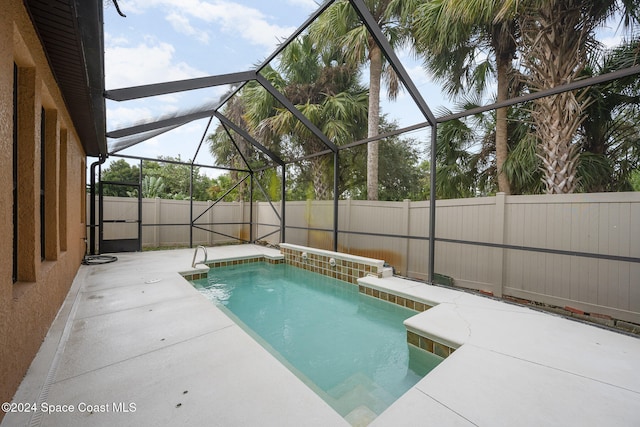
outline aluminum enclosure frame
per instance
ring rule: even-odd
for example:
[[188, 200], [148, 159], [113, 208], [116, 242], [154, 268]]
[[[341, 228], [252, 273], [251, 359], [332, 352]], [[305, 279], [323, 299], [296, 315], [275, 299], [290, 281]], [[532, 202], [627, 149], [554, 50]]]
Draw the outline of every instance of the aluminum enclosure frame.
[[[281, 242], [285, 242], [286, 166], [316, 156], [333, 154], [334, 164], [334, 196], [333, 241], [334, 251], [338, 250], [338, 171], [340, 151], [426, 127], [431, 127], [430, 147], [430, 188], [436, 188], [436, 147], [438, 124], [455, 119], [526, 102], [536, 99], [601, 83], [640, 73], [640, 65], [601, 76], [577, 81], [550, 89], [491, 104], [460, 113], [437, 117], [432, 112], [365, 4], [363, 0], [348, 0], [378, 45], [426, 120], [418, 124], [339, 146], [329, 139], [312, 123], [281, 93], [268, 82], [260, 73], [273, 60], [335, 1], [331, 0], [324, 3], [256, 69], [250, 71], [104, 91], [105, 98], [116, 101], [122, 101], [224, 85], [236, 85], [216, 107], [154, 122], [108, 132], [106, 136], [117, 138], [170, 127], [177, 127], [208, 116], [209, 122], [194, 158], [189, 164], [193, 170], [197, 156], [213, 118], [217, 118], [227, 131], [232, 129], [273, 162], [273, 166], [282, 167], [282, 193], [280, 222]], [[285, 161], [253, 138], [243, 129], [224, 116], [220, 111], [232, 97], [237, 94], [249, 81], [256, 81], [299, 120], [326, 146], [326, 150], [297, 159]], [[434, 279], [436, 228], [436, 194], [430, 191], [429, 234], [429, 259], [428, 281], [432, 283]], [[244, 159], [253, 183], [254, 173]], [[191, 214], [191, 225], [193, 229], [195, 223]], [[251, 203], [253, 203], [253, 193], [251, 189]], [[253, 232], [253, 219], [251, 219], [251, 229]], [[213, 166], [206, 166], [221, 169], [229, 169]], [[252, 232], [249, 240], [254, 241]]]

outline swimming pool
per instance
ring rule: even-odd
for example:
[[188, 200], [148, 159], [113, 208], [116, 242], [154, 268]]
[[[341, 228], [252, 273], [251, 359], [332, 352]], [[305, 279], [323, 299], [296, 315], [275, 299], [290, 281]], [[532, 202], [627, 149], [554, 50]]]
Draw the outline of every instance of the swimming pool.
[[441, 358], [408, 345], [403, 321], [417, 312], [359, 293], [357, 287], [322, 275], [283, 264], [252, 263], [241, 265], [211, 269], [207, 278], [191, 282], [201, 293], [217, 304], [232, 318], [336, 410], [349, 421], [361, 423], [363, 419], [373, 419], [415, 384], [440, 362]]

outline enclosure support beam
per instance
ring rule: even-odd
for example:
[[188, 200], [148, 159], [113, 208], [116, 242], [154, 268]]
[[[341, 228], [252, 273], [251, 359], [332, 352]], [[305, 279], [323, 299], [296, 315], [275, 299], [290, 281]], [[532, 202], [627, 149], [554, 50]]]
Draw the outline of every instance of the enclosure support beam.
[[[254, 173], [252, 170], [250, 173], [249, 197], [249, 203], [250, 201], [249, 210], [250, 210], [249, 215], [250, 216], [249, 221], [249, 240], [251, 244], [255, 243], [254, 238], [254, 227], [253, 220], [254, 200], [253, 194], [254, 180]], [[244, 220], [244, 211], [243, 213], [243, 222]]]
[[430, 152], [430, 181], [429, 226], [429, 251], [428, 274], [428, 283], [434, 283], [435, 261], [435, 245], [436, 215], [436, 154], [437, 132], [437, 125], [432, 125]]
[[218, 119], [221, 123], [233, 130], [252, 145], [270, 158], [274, 162], [281, 166], [284, 166], [284, 162], [281, 158], [261, 144], [257, 141], [244, 130], [232, 122], [226, 117], [218, 112], [213, 113]]
[[142, 206], [143, 196], [142, 192], [143, 188], [143, 161], [144, 160], [140, 159], [139, 174], [138, 199], [138, 218], [137, 222], [138, 234], [138, 251], [142, 252], [142, 242], [143, 238], [142, 233]]
[[331, 1], [326, 1], [321, 5], [318, 8], [313, 14], [309, 16], [305, 22], [285, 40], [277, 46], [276, 50], [268, 57], [264, 60], [262, 64], [257, 68], [256, 72], [260, 72], [266, 67], [293, 41], [326, 10], [330, 6], [334, 3], [334, 0], [329, 0]]
[[224, 85], [243, 83], [255, 79], [256, 71], [246, 71], [237, 73], [227, 74], [160, 83], [104, 91], [104, 98], [116, 101], [124, 101], [185, 91]]
[[281, 232], [280, 243], [286, 243], [285, 238], [286, 219], [286, 214], [285, 210], [286, 206], [286, 165], [282, 164], [282, 172], [281, 195]]
[[262, 75], [258, 74], [257, 79], [261, 86], [266, 90], [300, 121], [319, 139], [323, 142], [323, 144], [334, 152], [338, 150], [337, 146], [325, 135], [305, 116], [296, 108], [294, 104], [290, 101], [281, 93], [265, 78]]
[[190, 175], [189, 188], [190, 210], [190, 225], [189, 229], [190, 239], [189, 247], [192, 248], [193, 246], [193, 227], [194, 223], [193, 212], [193, 162], [190, 166]]
[[334, 204], [333, 209], [334, 213], [333, 230], [333, 251], [338, 253], [338, 225], [339, 219], [338, 215], [339, 207], [338, 199], [339, 191], [339, 153], [337, 150], [334, 154], [334, 190], [333, 188], [334, 196]]
[[217, 109], [209, 109], [174, 117], [159, 120], [155, 122], [147, 123], [107, 132], [107, 138], [120, 138], [160, 129], [170, 127], [178, 127], [196, 120], [209, 117], [217, 111]]

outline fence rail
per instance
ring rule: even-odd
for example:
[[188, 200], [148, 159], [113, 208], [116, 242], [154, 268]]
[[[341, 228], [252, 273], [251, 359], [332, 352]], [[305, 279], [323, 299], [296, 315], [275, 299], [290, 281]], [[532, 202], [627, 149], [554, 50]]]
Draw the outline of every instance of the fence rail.
[[[504, 196], [438, 201], [436, 207], [436, 235], [435, 272], [454, 278], [456, 285], [561, 306], [570, 306], [587, 312], [598, 313], [640, 324], [640, 192], [566, 195]], [[426, 279], [429, 259], [429, 202], [385, 202], [345, 200], [338, 204], [338, 249], [343, 252], [383, 259], [393, 266], [398, 274], [419, 279]], [[189, 244], [189, 202], [145, 198], [143, 202], [143, 246], [172, 246]], [[333, 201], [292, 202], [286, 202], [286, 242], [331, 250], [333, 246]], [[194, 230], [193, 244], [216, 245], [237, 239], [249, 240], [249, 203], [219, 203], [198, 221], [205, 224]], [[270, 203], [255, 202], [253, 215], [254, 235], [274, 244], [279, 243], [279, 220]], [[136, 199], [105, 198], [105, 211], [112, 217], [123, 216], [127, 209], [136, 209]], [[211, 203], [194, 201], [194, 217], [205, 211]], [[211, 229], [213, 234], [200, 228]], [[169, 227], [157, 224], [174, 224]]]

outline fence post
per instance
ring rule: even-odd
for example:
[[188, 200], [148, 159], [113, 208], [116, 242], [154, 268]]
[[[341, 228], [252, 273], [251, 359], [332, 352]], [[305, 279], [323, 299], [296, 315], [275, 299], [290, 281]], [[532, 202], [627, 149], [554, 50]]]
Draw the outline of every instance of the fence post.
[[158, 196], [154, 200], [154, 224], [157, 224], [152, 228], [154, 228], [153, 239], [153, 243], [155, 247], [160, 247], [160, 231], [161, 227], [158, 225], [161, 224], [161, 200]]
[[[232, 214], [232, 218], [239, 218], [239, 222], [245, 222], [245, 204], [243, 200], [237, 201], [237, 212], [236, 210], [237, 215]], [[237, 238], [242, 240], [243, 236], [243, 230], [245, 226], [242, 224], [234, 227], [234, 232], [229, 233], [233, 236], [235, 231], [237, 231]], [[235, 202], [233, 205], [235, 209]], [[249, 242], [252, 243], [254, 242]]]
[[[213, 225], [214, 219], [213, 210], [211, 207], [213, 203], [211, 200], [207, 200], [208, 218], [208, 223], [209, 223], [206, 228], [209, 230], [213, 230]], [[208, 234], [207, 238], [208, 244], [209, 246], [213, 246], [214, 242], [214, 233], [210, 231], [206, 233]]]
[[313, 201], [308, 199], [306, 202], [305, 212], [306, 220], [306, 225], [307, 229], [306, 234], [306, 241], [305, 246], [312, 247], [312, 231], [308, 228], [311, 228], [313, 223], [312, 213], [313, 211]]
[[[494, 234], [495, 241], [493, 242], [501, 245], [505, 243], [505, 229], [506, 225], [505, 216], [506, 194], [502, 192], [498, 192], [495, 197]], [[505, 271], [505, 262], [506, 250], [503, 248], [497, 248], [496, 271], [496, 281], [494, 291], [494, 295], [501, 298], [503, 294]]]
[[[260, 221], [260, 201], [256, 199], [249, 208], [249, 216], [250, 220], [249, 231], [249, 240], [251, 240], [251, 243], [255, 243], [256, 236], [259, 236], [260, 228], [258, 224]], [[243, 210], [244, 213], [244, 207]]]
[[352, 200], [350, 197], [345, 200], [345, 212], [344, 217], [342, 222], [343, 228], [347, 232], [343, 238], [343, 252], [347, 253], [351, 253], [351, 234], [348, 232], [351, 231], [351, 220]]
[[[410, 236], [410, 217], [411, 199], [403, 199], [403, 214], [404, 226], [403, 231], [405, 236]], [[407, 238], [404, 247], [402, 256], [404, 261], [402, 266], [404, 271], [401, 273], [408, 277], [409, 265], [409, 257], [410, 243], [410, 239]]]

